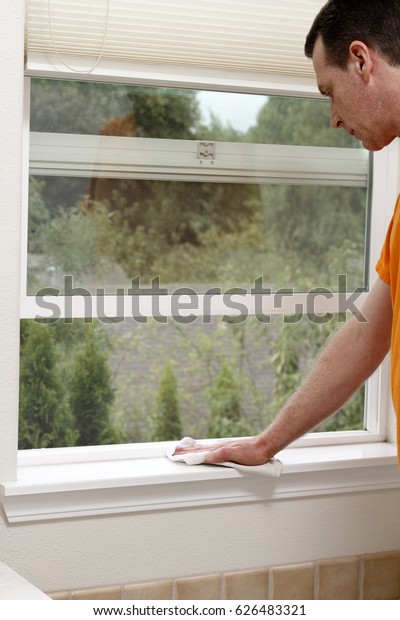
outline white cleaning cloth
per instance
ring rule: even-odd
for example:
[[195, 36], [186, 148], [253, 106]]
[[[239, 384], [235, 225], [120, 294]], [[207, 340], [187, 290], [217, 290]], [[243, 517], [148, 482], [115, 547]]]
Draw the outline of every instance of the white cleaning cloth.
[[[196, 465], [205, 463], [205, 458], [208, 450], [173, 455], [177, 447], [194, 448], [198, 445], [196, 441], [189, 437], [184, 437], [181, 441], [167, 451], [167, 457], [173, 461], [183, 462], [189, 465]], [[262, 465], [250, 466], [243, 465], [232, 462], [224, 462], [216, 464], [221, 466], [230, 467], [242, 472], [247, 473], [272, 477], [279, 477], [283, 467], [282, 463], [277, 459], [271, 459], [270, 461]]]

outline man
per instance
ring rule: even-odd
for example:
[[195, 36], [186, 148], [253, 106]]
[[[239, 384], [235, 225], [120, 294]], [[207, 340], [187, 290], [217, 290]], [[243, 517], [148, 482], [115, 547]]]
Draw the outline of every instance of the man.
[[[244, 440], [211, 445], [205, 460], [210, 463], [230, 461], [248, 465], [262, 464], [339, 409], [380, 364], [392, 346], [392, 394], [396, 413], [400, 415], [400, 288], [397, 293], [397, 282], [400, 277], [400, 208], [398, 201], [377, 268], [379, 276], [361, 309], [366, 321], [361, 322], [354, 316], [335, 333], [326, 346], [308, 377], [286, 404], [271, 425], [258, 436]], [[313, 62], [319, 88], [331, 100], [331, 127], [344, 129], [357, 138], [370, 150], [379, 150], [400, 135], [400, 2], [396, 0], [329, 0], [316, 17], [306, 40], [305, 53]], [[400, 436], [398, 423], [398, 446]]]

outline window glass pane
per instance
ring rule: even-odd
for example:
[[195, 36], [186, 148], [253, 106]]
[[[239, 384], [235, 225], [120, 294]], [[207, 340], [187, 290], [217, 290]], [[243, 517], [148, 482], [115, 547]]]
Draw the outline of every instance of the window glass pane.
[[[88, 445], [180, 439], [184, 435], [196, 437], [242, 436], [260, 432], [272, 420], [308, 370], [327, 336], [338, 324], [338, 316], [325, 323], [312, 322], [305, 317], [288, 317], [289, 323], [278, 316], [268, 325], [251, 316], [241, 323], [217, 317], [208, 323], [201, 319], [191, 324], [178, 323], [171, 318], [165, 324], [152, 319], [145, 323], [127, 320], [112, 324], [76, 320], [71, 324], [23, 320], [21, 324], [21, 371], [19, 444], [21, 449], [75, 445]], [[324, 424], [330, 430], [363, 429], [363, 389], [350, 403]]]
[[43, 287], [52, 286], [64, 293], [64, 275], [72, 276], [74, 284], [93, 294], [100, 289], [116, 294], [118, 288], [129, 291], [132, 279], [139, 277], [142, 284], [147, 285], [156, 277], [171, 294], [176, 286], [189, 286], [199, 293], [216, 286], [224, 290], [235, 285], [251, 291], [256, 279], [262, 276], [264, 286], [273, 290], [288, 287], [303, 292], [320, 286], [337, 292], [339, 274], [346, 274], [348, 291], [365, 285], [366, 190], [361, 188], [277, 185], [202, 183], [108, 179], [88, 179], [51, 177], [33, 177], [30, 184], [28, 260], [28, 294], [35, 294]]
[[[365, 244], [367, 189], [360, 187], [293, 185], [268, 185], [264, 182], [240, 183], [163, 181], [123, 177], [123, 172], [117, 170], [112, 178], [91, 176], [90, 170], [82, 169], [78, 176], [31, 176], [29, 198], [28, 267], [27, 293], [34, 294], [43, 287], [54, 287], [64, 293], [64, 275], [72, 276], [75, 284], [95, 293], [98, 287], [115, 294], [117, 288], [129, 289], [132, 278], [140, 277], [143, 284], [158, 276], [165, 287], [174, 284], [196, 286], [201, 293], [210, 286], [239, 286], [251, 289], [256, 278], [263, 277], [264, 285], [273, 289], [291, 287], [299, 291], [322, 286], [337, 291], [337, 274], [346, 274], [348, 289], [365, 286]], [[357, 147], [359, 143], [345, 132], [333, 132], [329, 127], [329, 105], [327, 101], [213, 92], [41, 79], [32, 79], [30, 131], [78, 134], [98, 134], [130, 138], [129, 148], [135, 149], [131, 137], [239, 142], [280, 145]], [[51, 161], [54, 156], [49, 152], [42, 155]]]
[[[368, 226], [367, 178], [351, 186], [342, 181], [293, 177], [283, 161], [282, 176], [276, 180], [244, 166], [238, 179], [219, 179], [219, 175], [186, 179], [185, 162], [175, 172], [160, 178], [152, 173], [158, 163], [150, 162], [148, 175], [127, 170], [121, 152], [141, 143], [153, 159], [159, 142], [171, 158], [175, 148], [198, 141], [223, 142], [236, 158], [267, 145], [347, 148], [356, 162], [359, 143], [345, 132], [333, 132], [329, 127], [329, 105], [326, 101], [82, 82], [32, 79], [30, 121], [32, 143], [43, 166], [32, 165], [29, 187], [27, 254], [27, 294], [41, 294], [48, 286], [61, 294], [126, 294], [135, 286], [149, 287], [155, 278], [168, 294], [186, 286], [200, 295], [218, 287], [222, 293], [235, 286], [250, 292], [261, 279], [264, 289], [306, 292], [320, 288], [332, 291], [365, 287], [367, 278]], [[203, 437], [249, 435], [260, 431], [271, 421], [302, 378], [339, 318], [274, 317], [270, 322], [255, 316], [235, 319], [200, 317], [191, 323], [163, 317], [142, 322], [117, 314], [114, 321], [21, 321], [21, 377], [20, 448], [136, 442], [179, 438], [184, 435]], [[318, 430], [363, 429], [364, 423], [362, 389], [348, 406]], [[93, 169], [93, 159], [81, 157], [90, 141], [117, 145], [113, 171]], [[68, 160], [57, 170], [60, 145], [70, 148]]]
[[217, 140], [239, 142], [360, 148], [360, 143], [345, 132], [332, 132], [330, 128], [329, 104], [327, 100], [308, 99], [180, 89], [146, 87], [99, 83], [41, 79], [31, 79], [31, 131], [61, 133], [128, 136], [170, 139]]

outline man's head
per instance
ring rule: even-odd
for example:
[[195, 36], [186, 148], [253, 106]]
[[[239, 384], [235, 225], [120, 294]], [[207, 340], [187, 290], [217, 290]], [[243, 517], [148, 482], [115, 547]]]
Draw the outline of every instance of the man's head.
[[400, 0], [329, 0], [320, 11], [316, 17], [307, 37], [305, 45], [305, 53], [308, 58], [312, 58], [315, 44], [318, 38], [321, 37], [326, 52], [326, 56], [329, 63], [344, 70], [347, 66], [349, 46], [353, 40], [360, 40], [384, 56], [389, 64], [393, 66], [400, 66]]
[[320, 90], [331, 99], [331, 126], [335, 128], [343, 128], [363, 142], [364, 146], [371, 150], [379, 150], [391, 142], [396, 136], [400, 134], [400, 0], [329, 0], [316, 17], [308, 35], [305, 46], [306, 56], [312, 58]]

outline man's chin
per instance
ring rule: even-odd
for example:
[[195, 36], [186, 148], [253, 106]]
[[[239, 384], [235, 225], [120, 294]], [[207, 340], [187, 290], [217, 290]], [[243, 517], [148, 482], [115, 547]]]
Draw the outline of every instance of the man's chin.
[[375, 142], [369, 139], [363, 140], [361, 140], [363, 145], [365, 149], [376, 152], [381, 150], [385, 147], [389, 145], [395, 138], [395, 136], [383, 141], [383, 140], [379, 142]]

